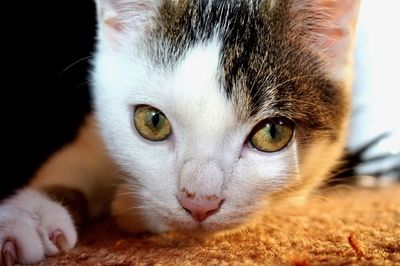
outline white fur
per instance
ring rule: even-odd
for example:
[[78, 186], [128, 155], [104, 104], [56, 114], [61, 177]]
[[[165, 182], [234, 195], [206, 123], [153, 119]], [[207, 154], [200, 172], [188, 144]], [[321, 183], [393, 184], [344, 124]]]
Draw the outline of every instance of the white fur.
[[[107, 146], [115, 160], [128, 174], [127, 180], [131, 187], [130, 192], [138, 205], [134, 212], [140, 211], [149, 230], [157, 231], [166, 226], [172, 226], [178, 228], [193, 229], [199, 226], [179, 205], [176, 197], [181, 189], [203, 195], [215, 195], [225, 199], [220, 211], [202, 223], [203, 230], [213, 230], [231, 227], [240, 223], [262, 205], [266, 192], [282, 187], [288, 180], [296, 177], [298, 172], [296, 142], [280, 152], [272, 154], [262, 153], [253, 149], [247, 144], [243, 145], [254, 125], [242, 124], [238, 121], [233, 105], [226, 97], [218, 82], [220, 50], [220, 41], [215, 38], [208, 42], [191, 48], [173, 69], [155, 65], [142, 53], [121, 53], [110, 56], [102, 52], [97, 54], [96, 68], [94, 73], [95, 101], [97, 115]], [[173, 129], [173, 135], [164, 142], [151, 142], [144, 139], [137, 133], [132, 123], [133, 110], [135, 106], [144, 104], [150, 105], [160, 110], [168, 117]], [[129, 218], [129, 212], [117, 208], [113, 212], [125, 214]], [[129, 47], [134, 52], [136, 47]], [[128, 206], [125, 204], [115, 204], [121, 206]]]
[[[11, 241], [16, 245], [18, 257], [18, 262], [26, 264], [30, 264], [39, 262], [44, 259], [45, 255], [54, 255], [60, 252], [49, 238], [50, 234], [58, 230], [64, 233], [69, 248], [74, 247], [77, 241], [77, 235], [73, 221], [66, 209], [57, 203], [54, 202], [39, 192], [31, 189], [26, 189], [21, 191], [13, 197], [7, 200], [0, 205], [0, 248], [7, 240]], [[2, 260], [0, 251], [0, 263]]]

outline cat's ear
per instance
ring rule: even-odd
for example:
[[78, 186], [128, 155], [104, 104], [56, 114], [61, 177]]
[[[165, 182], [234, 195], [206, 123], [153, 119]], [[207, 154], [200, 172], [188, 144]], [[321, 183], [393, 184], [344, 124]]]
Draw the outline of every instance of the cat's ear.
[[97, 14], [99, 37], [113, 46], [117, 46], [123, 42], [126, 38], [133, 38], [143, 33], [149, 22], [156, 16], [158, 7], [160, 0], [96, 0], [97, 8]]
[[346, 79], [352, 67], [352, 56], [354, 45], [355, 32], [360, 0], [292, 0], [291, 9], [292, 16], [295, 18], [292, 27], [297, 33], [293, 35], [304, 44], [313, 49], [321, 55], [325, 63], [326, 70], [336, 79], [341, 80]]

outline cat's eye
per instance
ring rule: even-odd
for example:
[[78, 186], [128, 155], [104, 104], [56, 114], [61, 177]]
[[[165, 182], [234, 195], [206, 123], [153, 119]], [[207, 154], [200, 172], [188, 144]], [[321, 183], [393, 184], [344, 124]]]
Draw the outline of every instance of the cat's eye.
[[134, 116], [134, 124], [138, 133], [146, 139], [153, 141], [162, 141], [166, 139], [172, 132], [171, 126], [168, 120], [164, 114], [160, 111], [152, 107], [148, 106], [139, 106], [135, 109]]
[[254, 148], [263, 152], [276, 152], [281, 150], [287, 146], [290, 142], [293, 137], [294, 133], [294, 123], [290, 120], [286, 118], [274, 118], [265, 120], [256, 126], [252, 132], [249, 138], [250, 142]]

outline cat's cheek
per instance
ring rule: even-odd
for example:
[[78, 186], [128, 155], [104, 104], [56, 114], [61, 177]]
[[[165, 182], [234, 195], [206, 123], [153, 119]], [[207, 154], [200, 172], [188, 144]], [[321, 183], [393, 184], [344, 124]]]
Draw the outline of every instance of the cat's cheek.
[[298, 144], [295, 139], [286, 147], [279, 151], [270, 153], [258, 151], [250, 145], [244, 145], [241, 157], [237, 165], [234, 176], [237, 182], [242, 184], [257, 185], [262, 188], [263, 188], [264, 194], [278, 190], [285, 186], [289, 181], [298, 176], [299, 170], [299, 163]]
[[161, 233], [169, 230], [170, 229], [162, 219], [153, 211], [155, 210], [146, 204], [136, 196], [137, 194], [133, 193], [128, 184], [121, 184], [118, 188], [111, 206], [111, 213], [120, 229], [132, 233], [150, 232], [155, 233]]

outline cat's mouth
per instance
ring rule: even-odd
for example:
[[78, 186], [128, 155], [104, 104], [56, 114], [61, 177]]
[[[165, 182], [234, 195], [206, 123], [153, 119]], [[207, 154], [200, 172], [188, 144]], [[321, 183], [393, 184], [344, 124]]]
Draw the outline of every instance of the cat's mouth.
[[219, 215], [201, 222], [195, 220], [191, 218], [186, 219], [182, 220], [169, 220], [168, 225], [171, 229], [196, 237], [199, 237], [208, 235], [212, 235], [224, 232], [234, 231], [246, 225], [249, 219], [246, 219], [247, 215], [244, 215], [239, 218], [239, 217], [232, 218], [225, 215]]
[[218, 212], [201, 222], [197, 221], [186, 212], [187, 216], [183, 217], [179, 215], [179, 218], [170, 220], [169, 227], [173, 229], [195, 237], [201, 237], [209, 235], [229, 234], [234, 233], [244, 228], [251, 227], [254, 223], [258, 221], [259, 216], [265, 211], [265, 203], [261, 203], [254, 205], [247, 204], [245, 208], [240, 208], [240, 206], [230, 206], [228, 202], [224, 202], [227, 204], [226, 208], [222, 207]]
[[220, 223], [204, 223], [194, 222], [196, 223], [190, 226], [184, 225], [181, 224], [183, 223], [177, 223], [171, 224], [171, 227], [175, 229], [177, 231], [194, 237], [198, 237], [200, 238], [205, 236], [218, 234], [224, 232], [234, 231], [236, 229], [240, 228], [243, 223], [228, 224]]
[[[217, 212], [208, 215], [207, 217], [200, 218], [196, 215], [193, 214], [194, 208], [186, 209], [177, 200], [177, 204], [172, 208], [168, 206], [161, 207], [156, 210], [156, 216], [158, 216], [161, 223], [166, 231], [178, 231], [186, 234], [195, 236], [198, 235], [213, 235], [219, 233], [233, 232], [250, 224], [257, 218], [261, 209], [263, 209], [264, 204], [251, 204], [246, 202], [239, 205], [232, 204], [232, 200], [225, 199], [219, 207]], [[244, 205], [247, 208], [243, 208]]]

